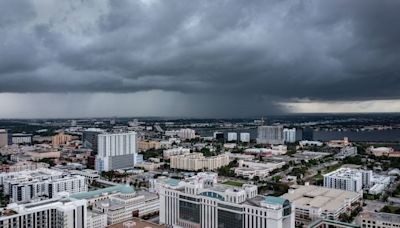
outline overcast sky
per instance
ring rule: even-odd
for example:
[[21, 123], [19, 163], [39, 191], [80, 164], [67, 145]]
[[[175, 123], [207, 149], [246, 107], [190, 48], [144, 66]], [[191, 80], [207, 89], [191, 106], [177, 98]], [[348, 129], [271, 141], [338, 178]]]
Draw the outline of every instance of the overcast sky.
[[0, 118], [27, 117], [151, 116], [235, 117], [292, 112], [387, 112], [400, 111], [400, 0], [336, 0], [328, 1], [278, 0], [274, 1], [258, 0], [245, 1], [213, 0], [190, 1], [158, 0], [62, 0], [0, 0]]

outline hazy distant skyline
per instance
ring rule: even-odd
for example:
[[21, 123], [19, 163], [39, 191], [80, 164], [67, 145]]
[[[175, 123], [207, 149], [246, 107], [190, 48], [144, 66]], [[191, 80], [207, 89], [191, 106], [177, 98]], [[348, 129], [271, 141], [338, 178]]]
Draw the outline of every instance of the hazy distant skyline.
[[122, 116], [182, 116], [205, 117], [237, 117], [294, 112], [400, 112], [400, 1], [347, 0], [323, 1], [280, 0], [270, 1], [259, 0], [251, 1], [178, 1], [144, 0], [140, 1], [82, 0], [53, 1], [49, 0], [2, 0], [0, 7], [0, 118]]

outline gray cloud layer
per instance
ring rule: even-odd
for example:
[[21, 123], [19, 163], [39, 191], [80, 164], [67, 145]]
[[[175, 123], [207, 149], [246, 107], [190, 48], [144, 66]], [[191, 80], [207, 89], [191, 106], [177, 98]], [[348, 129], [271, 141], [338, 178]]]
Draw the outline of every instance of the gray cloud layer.
[[232, 111], [237, 104], [260, 111], [269, 109], [256, 107], [259, 103], [266, 107], [278, 101], [291, 101], [299, 99], [307, 99], [323, 101], [336, 101], [382, 99], [398, 99], [400, 95], [400, 1], [386, 0], [367, 0], [303, 1], [299, 0], [281, 1], [256, 0], [252, 1], [179, 1], [77, 0], [61, 1], [39, 0], [2, 0], [0, 6], [0, 92], [32, 93], [45, 92], [102, 92], [125, 93], [155, 90], [178, 92], [196, 98], [207, 107]]

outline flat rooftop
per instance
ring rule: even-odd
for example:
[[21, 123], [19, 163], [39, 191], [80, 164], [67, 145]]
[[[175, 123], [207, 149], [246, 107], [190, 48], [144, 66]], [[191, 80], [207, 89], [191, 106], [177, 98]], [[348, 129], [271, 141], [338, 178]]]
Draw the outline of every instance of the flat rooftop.
[[147, 221], [135, 218], [135, 219], [126, 222], [110, 225], [106, 227], [109, 228], [122, 228], [129, 227], [129, 226], [123, 224], [126, 224], [131, 223], [132, 225], [131, 227], [138, 228], [164, 228], [168, 227], [165, 225], [161, 225], [157, 224]]
[[[294, 188], [287, 193], [280, 197], [287, 199], [298, 207], [305, 208], [310, 208], [314, 207], [317, 208], [321, 208], [322, 212], [327, 211], [335, 211], [341, 209], [347, 200], [351, 200], [360, 197], [360, 194], [356, 192], [344, 191], [345, 190], [334, 189], [317, 186], [312, 185], [304, 186], [295, 185], [291, 187]], [[289, 192], [294, 191], [291, 193]]]

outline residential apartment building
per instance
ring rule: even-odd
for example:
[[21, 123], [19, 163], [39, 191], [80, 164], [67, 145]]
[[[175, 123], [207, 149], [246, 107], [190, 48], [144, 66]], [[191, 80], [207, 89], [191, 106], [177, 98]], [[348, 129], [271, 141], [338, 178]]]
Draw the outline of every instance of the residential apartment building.
[[190, 153], [190, 149], [189, 148], [177, 147], [178, 148], [173, 148], [164, 150], [163, 153], [163, 158], [166, 159], [170, 159], [171, 156], [180, 155], [185, 155]]
[[283, 127], [281, 126], [259, 126], [257, 131], [258, 133], [256, 141], [257, 141], [257, 144], [282, 144], [284, 143], [283, 132]]
[[240, 134], [240, 141], [245, 143], [249, 143], [250, 141], [250, 133], [243, 132], [241, 133]]
[[7, 146], [8, 144], [8, 133], [6, 129], [0, 129], [0, 148], [3, 147]]
[[185, 129], [180, 129], [178, 133], [178, 137], [182, 139], [182, 140], [193, 139], [195, 138], [195, 130], [187, 128]]
[[58, 194], [62, 192], [67, 192], [72, 194], [87, 191], [88, 187], [84, 176], [72, 175], [59, 171], [43, 168], [35, 170], [29, 170], [17, 172], [1, 173], [0, 176], [0, 184], [3, 185], [3, 191], [4, 195], [9, 195], [11, 202], [15, 203], [35, 201], [44, 199], [57, 197]]
[[96, 170], [101, 171], [108, 171], [118, 169], [125, 169], [132, 168], [136, 163], [136, 158], [138, 149], [137, 146], [137, 136], [136, 132], [130, 132], [126, 133], [116, 133], [98, 134], [98, 153], [96, 157]]
[[95, 128], [89, 128], [82, 132], [82, 144], [84, 148], [92, 149], [93, 153], [93, 154], [97, 154], [98, 148], [98, 135], [103, 133], [105, 132], [101, 129]]
[[161, 148], [161, 143], [159, 141], [149, 140], [145, 141], [147, 140], [140, 140], [138, 143], [138, 147], [139, 151], [146, 151], [152, 149], [153, 149], [157, 150]]
[[283, 131], [284, 142], [287, 143], [292, 143], [296, 142], [296, 128], [290, 128], [292, 129], [286, 128], [284, 128]]
[[12, 144], [31, 144], [32, 142], [32, 134], [14, 133], [16, 134], [12, 134]]
[[219, 227], [240, 228], [265, 228], [269, 227], [280, 228], [289, 228], [294, 227], [294, 206], [287, 200], [278, 197], [264, 196], [258, 195], [257, 186], [246, 184], [241, 187], [234, 187], [217, 183], [217, 173], [199, 173], [195, 176], [181, 181], [169, 181], [160, 186], [160, 223], [169, 226], [189, 228], [215, 228]]
[[235, 132], [228, 132], [227, 137], [227, 141], [237, 141], [237, 133]]
[[192, 171], [207, 170], [215, 170], [223, 166], [224, 166], [228, 165], [230, 161], [228, 156], [223, 154], [221, 155], [216, 156], [206, 157], [201, 153], [190, 153], [192, 154], [183, 155], [171, 156], [170, 159], [170, 167], [173, 169], [179, 169]]
[[329, 173], [324, 175], [324, 187], [339, 189], [358, 192], [363, 189], [368, 190], [370, 194], [379, 194], [389, 185], [391, 181], [389, 176], [380, 175], [374, 174], [372, 170], [366, 170], [346, 168], [341, 168]]
[[60, 132], [60, 133], [52, 137], [52, 143], [54, 146], [58, 145], [62, 145], [73, 140], [73, 137], [71, 135], [67, 135], [63, 133], [65, 132]]
[[21, 227], [59, 228], [87, 228], [87, 220], [86, 200], [71, 200], [67, 198], [55, 198], [27, 204], [9, 204], [2, 212], [2, 216], [0, 216], [0, 227], [8, 228]]

